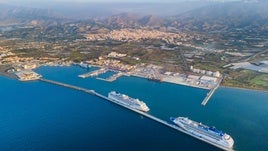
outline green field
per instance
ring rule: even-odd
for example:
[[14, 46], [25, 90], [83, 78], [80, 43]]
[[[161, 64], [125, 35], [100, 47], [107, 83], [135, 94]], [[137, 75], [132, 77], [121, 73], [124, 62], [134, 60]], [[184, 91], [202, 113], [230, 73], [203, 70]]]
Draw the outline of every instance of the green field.
[[250, 81], [251, 85], [252, 84], [258, 85], [263, 87], [268, 88], [268, 74], [261, 74], [263, 75], [259, 75], [254, 78], [251, 80]]
[[247, 70], [241, 70], [239, 71], [230, 71], [229, 74], [231, 78], [232, 76], [231, 80], [230, 78], [225, 79], [222, 84], [225, 86], [238, 87], [244, 88], [255, 89], [268, 90], [268, 74], [261, 73]]

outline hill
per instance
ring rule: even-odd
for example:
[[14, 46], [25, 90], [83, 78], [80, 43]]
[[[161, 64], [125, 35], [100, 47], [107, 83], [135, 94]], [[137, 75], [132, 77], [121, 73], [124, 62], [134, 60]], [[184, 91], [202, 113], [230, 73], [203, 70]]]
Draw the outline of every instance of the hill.
[[262, 31], [268, 29], [268, 10], [267, 8], [268, 4], [267, 0], [262, 2], [254, 3], [236, 2], [222, 3], [210, 6], [200, 8], [178, 15], [171, 19], [172, 26], [175, 26], [176, 28], [188, 30], [193, 31], [202, 31], [206, 32], [210, 31], [215, 31], [219, 32], [228, 31], [232, 30], [236, 28], [243, 29], [250, 29], [254, 31]]

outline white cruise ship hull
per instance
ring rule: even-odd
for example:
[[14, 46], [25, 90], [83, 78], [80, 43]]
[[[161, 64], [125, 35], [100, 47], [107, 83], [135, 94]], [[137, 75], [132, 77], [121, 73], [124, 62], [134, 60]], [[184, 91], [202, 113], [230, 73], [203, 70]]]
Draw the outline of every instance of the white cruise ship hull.
[[[233, 151], [233, 146], [234, 142], [232, 138], [231, 137], [226, 140], [222, 138], [220, 138], [214, 137], [209, 134], [207, 134], [201, 130], [196, 129], [191, 127], [192, 126], [188, 126], [183, 123], [176, 120], [176, 118], [170, 118], [172, 122], [173, 122], [182, 129], [185, 133], [194, 137], [198, 139], [208, 143], [221, 149], [228, 151]], [[224, 134], [228, 136], [230, 135]], [[192, 122], [194, 122], [193, 120]]]
[[[108, 94], [108, 98], [109, 98], [116, 102], [125, 106], [131, 107], [131, 108], [139, 110], [144, 112], [148, 112], [149, 110], [149, 109], [144, 102], [137, 100], [139, 99], [134, 99], [122, 94], [114, 92], [115, 91], [113, 91]], [[133, 103], [134, 102], [136, 103]]]

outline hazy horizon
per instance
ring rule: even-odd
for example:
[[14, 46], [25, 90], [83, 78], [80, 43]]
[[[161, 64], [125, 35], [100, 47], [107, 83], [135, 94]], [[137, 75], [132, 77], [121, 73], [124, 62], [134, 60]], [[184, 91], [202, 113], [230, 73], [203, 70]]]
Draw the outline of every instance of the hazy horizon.
[[130, 13], [140, 15], [153, 15], [162, 17], [165, 16], [173, 16], [177, 15], [199, 8], [211, 5], [229, 3], [240, 1], [243, 0], [168, 0], [164, 1], [160, 0], [126, 0], [128, 1], [120, 0], [60, 0], [50, 0], [46, 1], [28, 0], [0, 0], [0, 2], [6, 4], [17, 7], [25, 7], [46, 9], [52, 12], [56, 13], [73, 18], [103, 17], [125, 13]]
[[18, 3], [22, 4], [25, 3], [49, 3], [53, 2], [57, 3], [62, 2], [82, 3], [171, 3], [188, 2], [224, 2], [239, 1], [243, 1], [241, 0], [164, 0], [166, 1], [160, 0], [48, 0], [44, 2], [40, 2], [39, 0], [0, 0], [0, 2], [11, 3]]
[[[51, 0], [44, 2], [33, 0], [25, 0], [27, 1], [19, 0], [0, 0], [0, 2], [11, 5], [35, 8], [47, 9], [52, 10], [61, 14], [64, 14], [68, 16], [77, 17], [81, 18], [91, 16], [91, 17], [102, 16], [100, 17], [114, 15], [122, 13], [131, 13], [143, 15], [148, 15], [165, 16], [176, 15], [196, 8], [205, 6], [213, 3], [208, 1], [192, 0], [188, 1], [182, 0], [169, 0], [165, 1], [157, 0], [135, 0], [137, 1], [131, 0], [126, 1], [120, 0], [77, 0], [73, 1], [69, 0]], [[174, 3], [178, 3], [178, 5], [174, 5]], [[166, 10], [164, 11], [158, 11], [160, 10]]]

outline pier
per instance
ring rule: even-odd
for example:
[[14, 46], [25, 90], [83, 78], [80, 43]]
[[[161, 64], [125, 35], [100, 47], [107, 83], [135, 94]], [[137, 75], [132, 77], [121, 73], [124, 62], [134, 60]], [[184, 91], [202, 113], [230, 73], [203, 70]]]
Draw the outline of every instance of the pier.
[[97, 70], [87, 73], [79, 75], [78, 77], [84, 78], [98, 76], [99, 74], [103, 74], [103, 73], [107, 72], [107, 70], [103, 68], [102, 68], [98, 70]]
[[207, 94], [207, 95], [204, 100], [203, 100], [201, 104], [204, 106], [205, 106], [210, 99], [211, 97], [218, 88], [219, 87], [221, 82], [222, 82], [223, 78], [221, 77], [215, 87], [210, 90]]
[[233, 149], [227, 148], [203, 139], [192, 133], [188, 132], [177, 126], [166, 121], [149, 114], [145, 112], [139, 111], [141, 110], [134, 109], [130, 107], [113, 100], [103, 95], [98, 93], [93, 90], [91, 90], [84, 88], [72, 85], [59, 82], [51, 80], [41, 78], [38, 80], [44, 82], [48, 83], [53, 84], [64, 87], [77, 90], [80, 91], [93, 95], [97, 96], [98, 97], [114, 103], [125, 108], [130, 110], [141, 115], [150, 119], [154, 121], [164, 125], [175, 130], [191, 136], [195, 138], [205, 142], [221, 149], [227, 151], [233, 151]]
[[55, 81], [49, 80], [48, 79], [40, 78], [39, 81], [40, 81], [56, 85], [61, 86], [68, 88], [73, 89], [87, 93], [94, 95], [95, 95], [95, 91], [94, 90], [90, 90], [76, 86], [63, 83]]
[[109, 82], [113, 82], [114, 81], [121, 76], [123, 75], [125, 75], [121, 72], [118, 73], [113, 75], [106, 79], [102, 78], [96, 78], [96, 79], [105, 81]]

